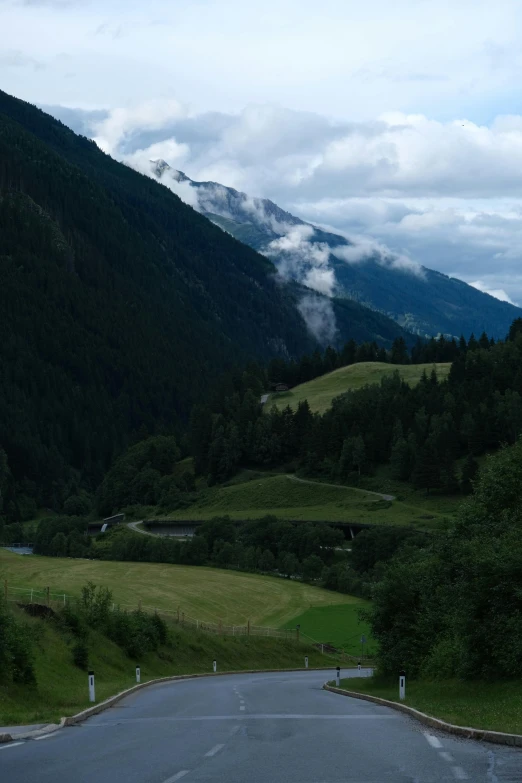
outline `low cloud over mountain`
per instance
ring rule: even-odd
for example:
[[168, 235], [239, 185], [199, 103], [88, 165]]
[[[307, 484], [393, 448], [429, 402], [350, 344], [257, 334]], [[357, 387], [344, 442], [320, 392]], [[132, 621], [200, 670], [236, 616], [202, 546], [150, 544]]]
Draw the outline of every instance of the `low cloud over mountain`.
[[[499, 117], [487, 127], [463, 120], [435, 122], [421, 115], [385, 114], [373, 122], [336, 122], [318, 115], [270, 106], [251, 106], [236, 115], [214, 112], [199, 114], [175, 100], [151, 100], [137, 106], [92, 113], [52, 107], [50, 111], [72, 127], [94, 137], [104, 150], [145, 172], [151, 159], [162, 158], [197, 181], [213, 181], [273, 200], [306, 220], [357, 239], [356, 247], [371, 242], [371, 248], [380, 247], [398, 263], [414, 266], [421, 264], [472, 283], [479, 282], [481, 289], [518, 303], [522, 301], [521, 244], [522, 234], [522, 199], [519, 194], [522, 171], [522, 116]], [[191, 190], [183, 181], [171, 186], [190, 204]]]

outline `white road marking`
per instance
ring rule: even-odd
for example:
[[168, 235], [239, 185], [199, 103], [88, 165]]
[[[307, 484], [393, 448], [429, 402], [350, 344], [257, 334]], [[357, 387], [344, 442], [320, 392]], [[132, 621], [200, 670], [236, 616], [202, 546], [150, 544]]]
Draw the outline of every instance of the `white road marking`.
[[438, 749], [442, 748], [442, 744], [438, 738], [428, 732], [423, 732], [424, 735], [429, 744], [433, 747]]
[[238, 725], [234, 727], [233, 727], [231, 731], [230, 730], [230, 735], [233, 736], [240, 730], [240, 726]]
[[444, 760], [450, 763], [454, 761], [454, 760], [453, 756], [449, 753], [444, 751], [441, 751], [439, 755]]
[[11, 743], [3, 745], [0, 746], [0, 750], [2, 750], [18, 746], [24, 744], [23, 742], [11, 742]]
[[246, 709], [244, 705], [239, 707], [240, 711], [244, 711]]
[[190, 770], [182, 770], [166, 780], [162, 783], [174, 783], [179, 780], [186, 775], [189, 774]]
[[461, 768], [463, 767], [455, 766], [457, 767], [452, 767], [452, 770], [454, 775], [457, 780], [467, 780], [468, 776], [466, 772]]
[[209, 751], [204, 755], [207, 757], [211, 757], [213, 756], [221, 750], [224, 746], [224, 744], [218, 744], [215, 746]]
[[35, 740], [36, 741], [44, 740], [54, 736], [54, 734], [50, 734], [34, 738]]

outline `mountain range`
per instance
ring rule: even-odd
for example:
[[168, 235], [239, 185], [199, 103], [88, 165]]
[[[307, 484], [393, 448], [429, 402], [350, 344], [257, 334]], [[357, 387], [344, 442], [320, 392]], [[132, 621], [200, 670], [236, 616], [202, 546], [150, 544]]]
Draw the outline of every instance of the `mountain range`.
[[296, 280], [337, 299], [355, 301], [393, 319], [405, 329], [421, 336], [456, 336], [486, 333], [495, 338], [504, 338], [513, 320], [522, 315], [521, 309], [478, 290], [460, 280], [421, 266], [370, 241], [357, 241], [306, 222], [284, 210], [268, 199], [255, 198], [215, 182], [197, 182], [171, 167], [163, 159], [150, 162], [151, 174], [176, 192], [224, 230], [273, 260], [284, 278]]

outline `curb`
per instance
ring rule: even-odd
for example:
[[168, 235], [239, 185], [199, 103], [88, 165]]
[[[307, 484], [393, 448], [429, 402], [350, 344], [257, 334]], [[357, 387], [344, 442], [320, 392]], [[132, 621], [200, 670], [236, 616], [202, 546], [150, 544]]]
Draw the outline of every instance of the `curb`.
[[336, 688], [325, 683], [322, 688], [327, 691], [341, 695], [368, 701], [405, 713], [427, 726], [453, 735], [475, 740], [517, 747], [522, 747], [522, 735], [473, 728], [454, 725], [428, 715], [406, 705], [367, 694]]
[[[153, 685], [171, 682], [208, 677], [216, 677], [230, 675], [245, 674], [310, 671], [320, 671], [331, 670], [332, 666], [327, 667], [318, 667], [282, 669], [240, 670], [180, 675], [153, 679], [149, 681], [135, 685], [103, 701], [72, 716], [62, 717], [59, 724], [50, 724], [40, 729], [23, 733], [11, 734], [5, 733], [0, 735], [0, 744], [17, 740], [34, 739], [40, 736], [52, 733], [66, 726], [73, 726], [109, 708], [124, 698], [142, 689]], [[342, 667], [347, 670], [354, 667]]]

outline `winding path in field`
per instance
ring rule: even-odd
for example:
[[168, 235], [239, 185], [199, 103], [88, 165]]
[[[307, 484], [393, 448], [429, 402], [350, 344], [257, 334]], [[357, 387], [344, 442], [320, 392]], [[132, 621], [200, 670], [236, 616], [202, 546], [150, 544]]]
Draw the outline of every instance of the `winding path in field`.
[[350, 486], [304, 479], [298, 477], [293, 474], [285, 474], [288, 479], [302, 483], [321, 486], [334, 487], [340, 489], [346, 489], [375, 496], [386, 501], [391, 501], [395, 500], [395, 496]]
[[65, 728], [36, 740], [0, 745], [0, 779], [8, 783], [174, 783], [308, 783], [453, 783], [467, 780], [471, 783], [513, 783], [520, 780], [522, 750], [455, 738], [430, 730], [391, 708], [323, 691], [322, 685], [334, 672], [296, 672], [236, 674], [155, 685], [129, 696], [110, 709], [77, 726]]

